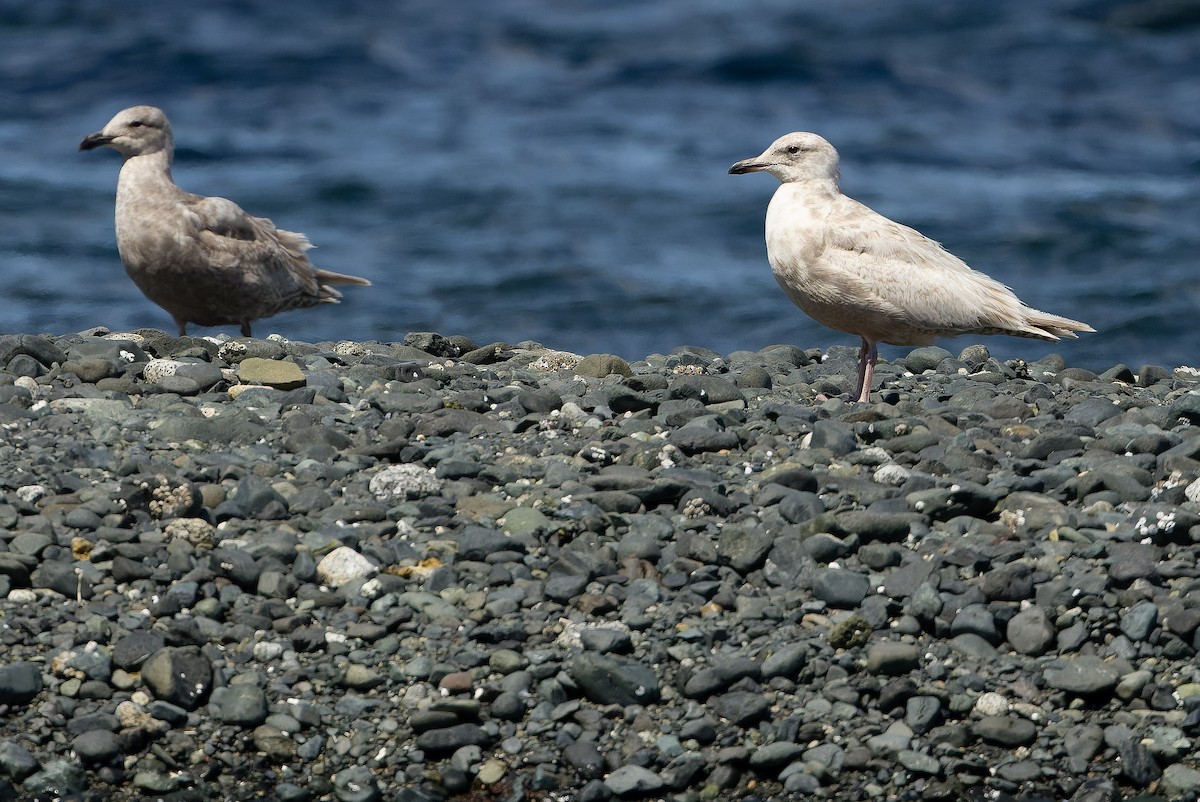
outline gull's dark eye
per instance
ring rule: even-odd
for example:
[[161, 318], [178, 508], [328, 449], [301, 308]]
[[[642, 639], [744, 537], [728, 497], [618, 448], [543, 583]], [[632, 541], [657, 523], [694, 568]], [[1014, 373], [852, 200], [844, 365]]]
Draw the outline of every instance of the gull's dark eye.
[[139, 120], [136, 120], [129, 123], [130, 128], [137, 128], [142, 127], [146, 124]]
[[796, 145], [792, 145], [787, 147], [787, 152], [794, 155], [797, 154], [803, 150], [802, 146]]

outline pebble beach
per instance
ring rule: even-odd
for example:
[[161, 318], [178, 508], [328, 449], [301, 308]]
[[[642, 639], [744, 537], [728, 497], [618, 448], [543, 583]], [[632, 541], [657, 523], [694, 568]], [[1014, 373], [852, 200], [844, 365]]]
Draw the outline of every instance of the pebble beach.
[[1067, 366], [1061, 356], [999, 362], [983, 346], [919, 348], [878, 368], [870, 404], [849, 403], [858, 349], [777, 347], [723, 354], [689, 346], [637, 360], [417, 332], [398, 342], [306, 342], [89, 330], [76, 335], [0, 335], [0, 800], [337, 800], [341, 802], [604, 800], [1196, 800], [1200, 774], [1200, 373], [1185, 367], [1115, 365], [1101, 373]]

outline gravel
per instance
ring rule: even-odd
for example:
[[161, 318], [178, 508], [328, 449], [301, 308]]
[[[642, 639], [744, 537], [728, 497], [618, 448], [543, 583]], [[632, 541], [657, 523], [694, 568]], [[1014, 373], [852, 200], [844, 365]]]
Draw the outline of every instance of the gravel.
[[1100, 375], [1067, 367], [1060, 358], [1000, 363], [978, 345], [959, 353], [924, 347], [889, 365], [873, 404], [847, 404], [853, 351], [774, 347], [725, 355], [690, 346], [637, 361], [415, 332], [402, 343], [306, 343], [95, 330], [69, 336], [0, 335], [0, 799], [562, 800], [857, 799], [1195, 799], [1200, 768], [1200, 391], [1194, 370], [1116, 366]]

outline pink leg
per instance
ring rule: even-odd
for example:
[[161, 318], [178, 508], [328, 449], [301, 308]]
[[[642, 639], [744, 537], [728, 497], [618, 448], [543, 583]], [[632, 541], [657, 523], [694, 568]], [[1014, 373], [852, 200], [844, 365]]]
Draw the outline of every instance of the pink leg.
[[860, 352], [858, 374], [857, 400], [864, 403], [868, 402], [873, 378], [874, 367], [877, 360], [877, 344], [863, 337]]

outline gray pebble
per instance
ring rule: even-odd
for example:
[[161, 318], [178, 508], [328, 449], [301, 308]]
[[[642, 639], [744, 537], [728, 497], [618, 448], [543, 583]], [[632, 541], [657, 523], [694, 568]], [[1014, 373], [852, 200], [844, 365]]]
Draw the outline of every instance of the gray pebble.
[[35, 663], [19, 661], [0, 666], [0, 704], [19, 706], [28, 704], [42, 691], [43, 683], [40, 669]]
[[209, 703], [220, 720], [227, 723], [249, 728], [262, 723], [267, 718], [268, 708], [266, 696], [262, 690], [254, 685], [242, 683], [218, 688], [212, 692]]
[[85, 764], [106, 764], [123, 752], [119, 741], [115, 733], [101, 730], [90, 730], [75, 737], [71, 743], [72, 748]]
[[150, 656], [142, 666], [141, 674], [143, 681], [155, 696], [162, 700], [176, 705], [186, 710], [194, 710], [206, 701], [212, 689], [212, 665], [196, 647], [164, 647]]
[[1046, 667], [1043, 674], [1047, 683], [1050, 687], [1078, 694], [1085, 695], [1102, 692], [1115, 686], [1120, 676], [1120, 672], [1115, 664], [1094, 656], [1082, 655], [1071, 659], [1059, 660]]
[[336, 773], [333, 777], [333, 789], [335, 798], [341, 802], [376, 802], [383, 799], [383, 795], [373, 774], [368, 768], [361, 766], [352, 766]]
[[831, 606], [841, 608], [853, 608], [860, 604], [870, 590], [869, 578], [863, 574], [837, 568], [826, 568], [817, 572], [813, 586], [813, 595]]
[[660, 693], [658, 679], [653, 670], [637, 662], [622, 658], [590, 652], [585, 652], [578, 655], [567, 664], [568, 671], [573, 679], [588, 698], [601, 704], [644, 705], [657, 701]]
[[1025, 655], [1038, 656], [1046, 653], [1055, 642], [1057, 631], [1043, 608], [1035, 606], [1020, 611], [1007, 622], [1005, 633], [1006, 639], [1015, 651]]
[[1037, 726], [1031, 721], [1011, 715], [985, 716], [973, 724], [974, 733], [985, 742], [1006, 747], [1010, 747], [1028, 744], [1033, 741], [1037, 733]]
[[916, 644], [887, 640], [874, 642], [867, 648], [867, 671], [872, 674], [895, 675], [903, 674], [914, 669], [919, 665], [920, 649]]
[[641, 796], [654, 793], [663, 787], [663, 781], [658, 774], [635, 764], [627, 764], [617, 768], [604, 779], [604, 784], [612, 794], [619, 796]]

